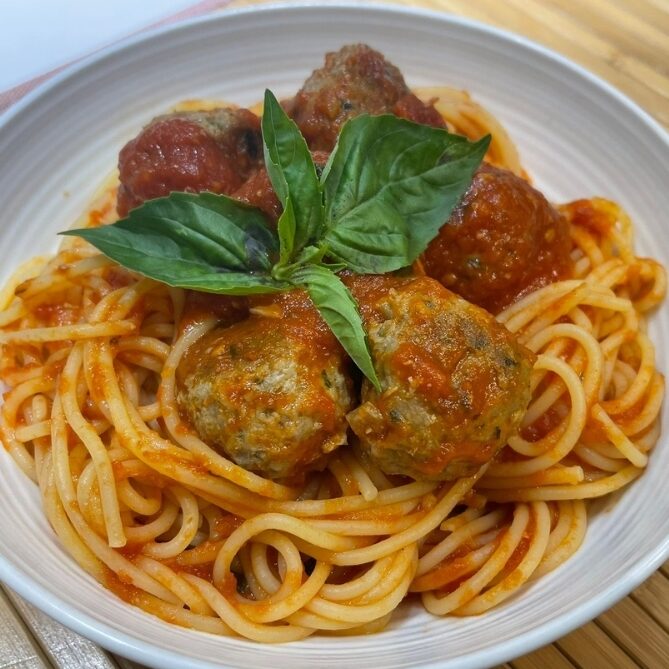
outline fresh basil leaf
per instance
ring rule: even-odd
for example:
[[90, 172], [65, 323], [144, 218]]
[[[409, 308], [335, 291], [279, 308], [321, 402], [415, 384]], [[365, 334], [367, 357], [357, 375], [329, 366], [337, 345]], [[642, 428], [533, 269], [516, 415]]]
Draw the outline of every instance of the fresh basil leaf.
[[190, 289], [195, 291], [229, 295], [251, 295], [275, 293], [289, 289], [290, 285], [284, 282], [274, 280], [271, 276], [263, 274], [250, 274], [242, 272], [212, 272], [204, 270], [200, 273], [192, 272], [188, 277], [179, 269], [177, 272], [165, 273], [160, 277], [157, 273], [149, 274], [145, 272], [139, 273], [172, 286]]
[[475, 143], [441, 129], [417, 124], [390, 115], [374, 116], [363, 115], [350, 120], [344, 125], [335, 148], [321, 176], [325, 197], [325, 242], [336, 259], [347, 262], [353, 270], [369, 273], [388, 272], [410, 264], [420, 255], [435, 236], [469, 186], [474, 173], [484, 156], [490, 140], [489, 135]]
[[348, 266], [344, 263], [340, 263], [322, 262], [321, 265], [323, 267], [334, 273], [336, 273], [345, 270]]
[[300, 252], [295, 261], [295, 264], [322, 264], [322, 260], [325, 254], [324, 249], [320, 246], [307, 246]]
[[266, 89], [262, 121], [262, 128], [266, 168], [275, 191], [284, 208], [284, 215], [287, 208], [292, 205], [294, 216], [279, 218], [279, 231], [282, 261], [286, 262], [305, 246], [319, 239], [323, 222], [323, 197], [313, 161], [305, 140], [294, 122], [286, 115], [276, 98], [270, 91]]
[[269, 275], [278, 245], [275, 235], [266, 225], [263, 215], [258, 211], [224, 196], [207, 193], [194, 194], [173, 193], [167, 197], [148, 201], [130, 212], [128, 217], [111, 225], [66, 231], [60, 234], [82, 237], [109, 257], [125, 267], [169, 285], [230, 294], [245, 294], [269, 292], [285, 288], [287, 284], [274, 281]]
[[231, 271], [213, 266], [204, 261], [184, 257], [181, 253], [181, 247], [172, 239], [158, 235], [137, 234], [115, 224], [94, 228], [66, 231], [61, 234], [81, 237], [97, 248], [104, 254], [125, 267], [145, 276], [172, 286], [208, 292], [235, 295], [242, 295], [275, 292], [288, 288], [289, 284], [274, 279], [266, 274]]
[[[175, 249], [179, 248], [178, 257], [189, 260], [205, 262], [209, 265], [228, 270], [269, 271], [275, 258], [278, 247], [276, 236], [268, 227], [261, 211], [225, 196], [208, 193], [197, 194], [174, 192], [168, 196], [151, 200], [130, 211], [127, 217], [114, 224], [90, 229], [84, 229], [89, 239], [114, 240], [119, 230], [124, 230], [137, 244], [136, 248], [139, 252], [145, 245], [154, 255], [158, 248], [151, 248], [157, 244], [162, 244], [171, 249], [171, 257], [175, 257]], [[70, 230], [61, 234], [80, 236], [80, 230]], [[122, 258], [113, 258], [124, 265]]]
[[277, 223], [277, 229], [280, 247], [280, 251], [279, 264], [284, 265], [288, 264], [293, 255], [296, 229], [296, 221], [292, 198], [289, 197], [286, 201], [282, 212]]
[[366, 336], [357, 304], [348, 289], [336, 274], [326, 267], [319, 265], [306, 265], [295, 270], [290, 278], [293, 283], [305, 287], [315, 306], [342, 346], [357, 366], [380, 393], [380, 385], [373, 364]]
[[[343, 221], [328, 231], [323, 240], [328, 257], [345, 263], [348, 268], [356, 272], [379, 274], [393, 271], [408, 264], [410, 235], [407, 224], [399, 213], [383, 202], [362, 204]], [[373, 210], [370, 215], [366, 212], [370, 206]], [[375, 221], [372, 226], [369, 221]]]

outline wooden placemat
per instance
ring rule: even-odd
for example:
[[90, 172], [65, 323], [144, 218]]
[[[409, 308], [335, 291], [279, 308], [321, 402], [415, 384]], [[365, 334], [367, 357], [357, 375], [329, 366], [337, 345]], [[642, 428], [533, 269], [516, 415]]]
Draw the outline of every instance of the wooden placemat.
[[[604, 78], [628, 95], [669, 129], [669, 0], [385, 0], [392, 2], [454, 13], [522, 34], [563, 54]], [[668, 562], [640, 587], [614, 607], [591, 622], [552, 644], [502, 666], [506, 669], [626, 669], [630, 668], [669, 669], [669, 566]], [[48, 618], [8, 590], [0, 590], [0, 669], [140, 669], [140, 665], [112, 655]], [[269, 0], [234, 0], [229, 7], [259, 4]]]

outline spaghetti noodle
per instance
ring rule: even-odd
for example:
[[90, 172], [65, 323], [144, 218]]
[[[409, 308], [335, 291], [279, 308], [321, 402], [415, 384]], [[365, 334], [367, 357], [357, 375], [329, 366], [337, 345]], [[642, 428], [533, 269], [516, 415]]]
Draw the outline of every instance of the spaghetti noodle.
[[[0, 377], [8, 387], [0, 419], [0, 437], [16, 462], [40, 487], [47, 519], [80, 566], [125, 600], [172, 623], [218, 634], [235, 634], [261, 642], [286, 642], [316, 633], [357, 634], [382, 630], [401, 601], [416, 592], [432, 614], [466, 616], [482, 613], [519, 591], [525, 583], [555, 569], [579, 548], [587, 528], [586, 500], [616, 491], [640, 476], [658, 436], [664, 381], [655, 368], [653, 346], [646, 333], [646, 315], [665, 297], [666, 277], [660, 264], [634, 255], [632, 223], [616, 204], [597, 198], [566, 204], [561, 209], [571, 224], [573, 276], [530, 293], [497, 316], [537, 357], [532, 379], [532, 398], [519, 435], [512, 437], [496, 460], [470, 477], [447, 483], [423, 482], [388, 476], [346, 448], [335, 453], [324, 471], [310, 474], [303, 485], [292, 487], [266, 479], [237, 466], [201, 441], [181, 420], [175, 398], [175, 371], [186, 349], [216, 324], [207, 319], [176, 337], [185, 292], [137, 276], [115, 265], [81, 240], [68, 239], [53, 259], [31, 261], [20, 267], [0, 294]], [[473, 138], [491, 131], [495, 139], [488, 157], [498, 165], [522, 174], [517, 151], [497, 121], [462, 93], [448, 89], [423, 90], [455, 130]], [[113, 219], [115, 189], [109, 188], [89, 216], [90, 226]]]

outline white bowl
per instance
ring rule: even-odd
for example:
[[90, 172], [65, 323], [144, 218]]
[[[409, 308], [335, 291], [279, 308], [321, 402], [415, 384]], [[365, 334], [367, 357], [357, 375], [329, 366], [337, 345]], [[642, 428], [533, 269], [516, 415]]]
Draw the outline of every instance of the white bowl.
[[[0, 130], [0, 257], [4, 279], [19, 260], [55, 247], [55, 232], [67, 227], [83, 211], [101, 181], [115, 164], [118, 150], [146, 121], [185, 97], [221, 98], [244, 104], [258, 100], [267, 85], [280, 95], [290, 94], [322, 59], [324, 52], [354, 41], [365, 41], [388, 55], [413, 85], [444, 84], [465, 88], [500, 117], [520, 147], [523, 163], [549, 198], [561, 201], [598, 194], [619, 201], [635, 218], [640, 250], [669, 264], [665, 219], [669, 206], [666, 167], [669, 163], [669, 141], [665, 132], [644, 112], [611, 87], [561, 57], [519, 37], [444, 14], [389, 7], [328, 4], [324, 6], [286, 6], [227, 12], [133, 39], [67, 71], [20, 103], [4, 118]], [[572, 560], [500, 607], [480, 617], [461, 619], [431, 617], [417, 606], [401, 608], [389, 629], [374, 636], [335, 639], [321, 636], [282, 646], [263, 646], [235, 638], [221, 638], [174, 627], [121, 602], [87, 576], [61, 548], [44, 518], [36, 490], [0, 448], [1, 541], [0, 578], [43, 611], [114, 652], [161, 669], [236, 667], [288, 668], [357, 666], [466, 668], [490, 666], [548, 643], [599, 614], [639, 584], [669, 556], [669, 495], [665, 495], [669, 455], [665, 436], [653, 454], [648, 471], [613, 502], [605, 500], [592, 514], [585, 544]], [[667, 369], [669, 318], [665, 309], [653, 318], [651, 335], [658, 344], [658, 366]]]

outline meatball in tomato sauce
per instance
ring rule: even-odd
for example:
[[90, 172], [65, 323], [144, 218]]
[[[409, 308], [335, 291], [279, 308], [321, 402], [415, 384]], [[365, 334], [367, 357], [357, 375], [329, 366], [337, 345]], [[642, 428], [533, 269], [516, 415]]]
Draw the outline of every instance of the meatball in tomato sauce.
[[232, 197], [251, 206], [255, 207], [261, 210], [272, 224], [276, 224], [282, 212], [282, 206], [274, 190], [267, 171], [265, 167], [261, 167], [247, 179], [241, 187], [232, 194]]
[[221, 109], [208, 111], [180, 112], [156, 118], [143, 129], [137, 137], [126, 144], [119, 154], [118, 214], [123, 216], [147, 200], [167, 195], [173, 191], [199, 192], [206, 191], [230, 195], [264, 162], [259, 118], [247, 109]]
[[363, 113], [374, 114], [393, 113], [413, 121], [437, 127], [446, 127], [443, 119], [433, 106], [424, 104], [409, 89], [399, 69], [387, 61], [382, 54], [366, 45], [356, 44], [345, 46], [338, 51], [326, 55], [324, 67], [314, 71], [294, 98], [286, 104], [287, 112], [296, 122], [311, 149], [331, 151], [335, 144], [340, 131], [346, 121]]
[[465, 301], [428, 277], [401, 278], [386, 275], [346, 278], [347, 282], [360, 305], [381, 390], [377, 392], [367, 380], [363, 382], [360, 406], [348, 414], [348, 421], [357, 438], [361, 453], [386, 473], [406, 475], [419, 480], [449, 480], [474, 474], [482, 465], [489, 461], [517, 430], [530, 398], [530, 377], [534, 356], [486, 311]]
[[202, 440], [243, 467], [272, 479], [298, 479], [311, 470], [322, 468], [326, 463], [328, 454], [347, 442], [346, 414], [353, 407], [353, 392], [348, 359], [332, 333], [321, 318], [304, 291], [296, 290], [273, 297], [254, 300], [249, 318], [231, 326], [213, 330], [190, 347], [177, 369], [178, 401], [180, 408]]
[[477, 171], [468, 190], [448, 221], [428, 247], [422, 258], [426, 273], [469, 301], [495, 313], [533, 290], [568, 276], [571, 265], [570, 254], [571, 246], [568, 222], [543, 196], [526, 181], [507, 170], [484, 164]]
[[[238, 190], [233, 193], [232, 197], [261, 210], [272, 225], [276, 224], [282, 212], [282, 206], [274, 190], [266, 168], [263, 166], [256, 171]], [[329, 152], [319, 151], [312, 151], [312, 158], [319, 176], [326, 164], [329, 156]]]

